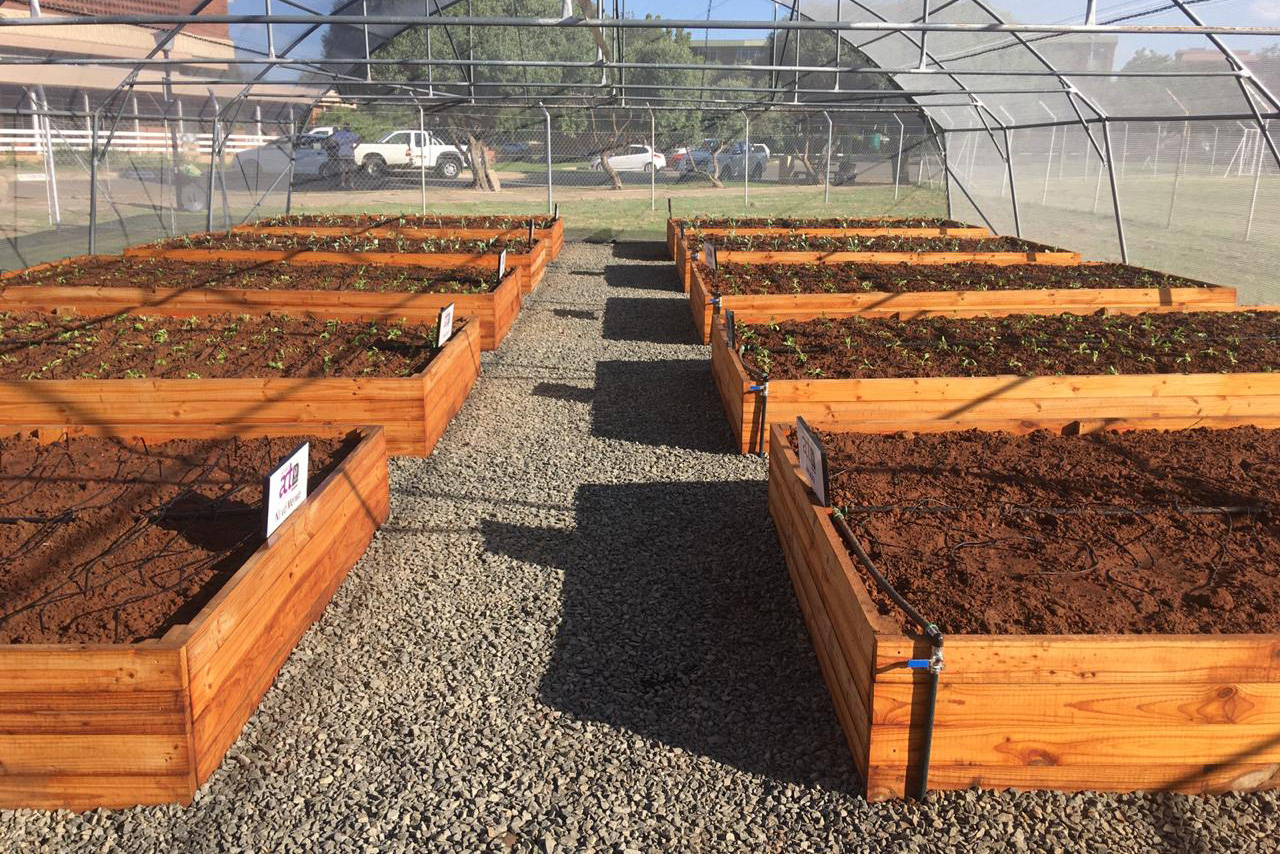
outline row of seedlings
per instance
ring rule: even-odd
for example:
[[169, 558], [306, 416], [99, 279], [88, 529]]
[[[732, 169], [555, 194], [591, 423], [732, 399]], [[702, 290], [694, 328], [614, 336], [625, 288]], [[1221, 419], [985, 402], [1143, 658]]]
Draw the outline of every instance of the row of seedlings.
[[876, 225], [867, 220], [867, 227], [844, 229], [845, 233], [834, 236], [811, 235], [804, 232], [764, 235], [730, 233], [707, 234], [699, 230], [685, 231], [679, 243], [681, 259], [676, 265], [686, 294], [691, 289], [694, 269], [700, 265], [781, 263], [786, 264], [844, 264], [848, 263], [915, 264], [979, 263], [1001, 265], [1025, 264], [1074, 265], [1081, 262], [1080, 254], [1016, 238], [996, 236], [958, 236], [946, 233], [951, 226], [914, 226]]
[[[0, 619], [0, 712], [8, 722], [0, 740], [0, 806], [81, 809], [189, 801], [216, 768], [303, 632], [318, 616], [388, 514], [387, 454], [428, 454], [478, 377], [480, 347], [497, 347], [517, 314], [528, 268], [438, 263], [428, 254], [424, 264], [316, 263], [317, 258], [173, 258], [137, 251], [122, 256], [76, 258], [11, 274], [0, 285], [0, 422], [13, 434], [0, 440], [7, 511], [0, 533], [9, 540]], [[484, 249], [523, 238], [481, 239]]]
[[[797, 594], [855, 762], [873, 800], [969, 786], [1201, 792], [1261, 788], [1280, 784], [1274, 722], [1280, 718], [1280, 640], [1268, 618], [1280, 604], [1280, 545], [1268, 472], [1280, 465], [1279, 392], [1280, 312], [1233, 310], [1234, 292], [1123, 266], [1044, 269], [1031, 267], [801, 273], [797, 281], [874, 292], [900, 277], [889, 299], [952, 281], [962, 291], [986, 275], [1008, 294], [1053, 282], [1075, 291], [1098, 288], [1105, 309], [1091, 314], [1089, 303], [995, 306], [916, 304], [897, 311], [851, 310], [832, 317], [793, 302], [790, 313], [739, 320], [733, 307], [713, 321], [714, 378], [745, 448], [771, 448], [769, 502]], [[745, 268], [718, 281], [723, 289], [751, 278]], [[782, 280], [800, 268], [756, 270]], [[1161, 306], [1145, 305], [1144, 289], [1163, 297]]]

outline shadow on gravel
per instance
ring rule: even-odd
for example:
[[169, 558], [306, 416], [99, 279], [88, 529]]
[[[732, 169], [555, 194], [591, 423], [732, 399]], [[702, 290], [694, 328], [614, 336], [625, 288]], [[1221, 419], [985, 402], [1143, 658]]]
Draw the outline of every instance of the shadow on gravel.
[[665, 241], [631, 241], [629, 242], [618, 242], [613, 245], [613, 257], [624, 260], [647, 261], [671, 261]]
[[607, 287], [624, 289], [649, 290], [667, 292], [678, 292], [682, 290], [674, 265], [658, 266], [642, 266], [626, 264], [609, 264], [604, 267], [603, 276]]
[[699, 344], [688, 306], [685, 300], [648, 298], [610, 297], [605, 301], [602, 335], [605, 340], [632, 341], [665, 344]]
[[733, 452], [730, 431], [711, 377], [708, 360], [684, 360], [624, 361], [601, 361], [596, 364], [595, 391], [592, 413], [591, 434], [596, 437], [715, 453]]
[[589, 403], [595, 398], [595, 389], [587, 388], [556, 382], [539, 382], [532, 388], [532, 394], [535, 396], [574, 402]]
[[754, 481], [682, 482], [581, 486], [575, 497], [576, 526], [571, 530], [516, 525], [490, 519], [480, 523], [487, 551], [564, 571], [562, 618], [552, 656], [540, 685], [540, 700], [579, 719], [599, 722], [784, 783], [812, 784], [856, 793], [857, 777], [803, 624], [767, 510], [765, 482]]
[[598, 319], [598, 313], [592, 310], [578, 309], [566, 309], [558, 308], [553, 310], [553, 314], [557, 317], [590, 320]]

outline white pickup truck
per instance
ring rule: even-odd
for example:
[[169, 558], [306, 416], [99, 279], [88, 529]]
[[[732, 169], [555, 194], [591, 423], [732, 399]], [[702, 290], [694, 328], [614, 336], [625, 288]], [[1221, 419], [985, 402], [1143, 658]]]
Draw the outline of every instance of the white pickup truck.
[[354, 159], [361, 171], [371, 178], [380, 179], [397, 170], [420, 170], [425, 159], [425, 167], [445, 179], [457, 178], [463, 169], [465, 158], [460, 148], [445, 143], [429, 131], [424, 135], [420, 130], [395, 130], [376, 143], [361, 143], [354, 148]]

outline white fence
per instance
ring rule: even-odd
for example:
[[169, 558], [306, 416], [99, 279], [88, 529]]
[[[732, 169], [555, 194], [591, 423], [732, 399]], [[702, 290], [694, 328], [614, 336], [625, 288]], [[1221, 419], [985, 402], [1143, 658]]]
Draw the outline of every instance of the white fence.
[[[16, 128], [0, 129], [0, 152], [42, 156], [50, 146], [59, 151], [71, 150], [89, 152], [92, 140], [91, 130], [87, 121], [83, 127], [73, 128], [52, 126], [47, 140], [42, 131], [32, 128]], [[171, 152], [173, 144], [172, 134], [163, 130], [140, 130], [117, 128], [110, 140], [111, 152], [136, 153], [159, 153]], [[279, 137], [256, 134], [232, 134], [225, 137], [225, 153], [233, 154], [270, 143]], [[177, 134], [177, 141], [181, 150], [188, 153], [199, 152], [207, 155], [211, 151], [212, 133], [184, 133]], [[108, 137], [108, 128], [99, 128], [99, 145], [105, 145]]]

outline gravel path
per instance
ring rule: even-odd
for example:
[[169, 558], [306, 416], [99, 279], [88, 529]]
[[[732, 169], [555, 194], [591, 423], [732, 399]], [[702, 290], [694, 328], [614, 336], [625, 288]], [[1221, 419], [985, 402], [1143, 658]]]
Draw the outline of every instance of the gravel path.
[[71, 814], [0, 812], [0, 850], [171, 852], [395, 851], [646, 852], [1277, 851], [1276, 794], [1208, 798], [963, 792], [934, 795], [928, 804], [867, 804], [856, 795], [856, 779], [792, 593], [766, 507], [765, 468], [759, 459], [729, 454], [729, 435], [683, 300], [661, 247], [569, 244], [499, 354], [489, 354], [476, 390], [431, 459], [393, 461], [393, 515], [318, 624], [304, 638], [230, 754], [191, 807]]

